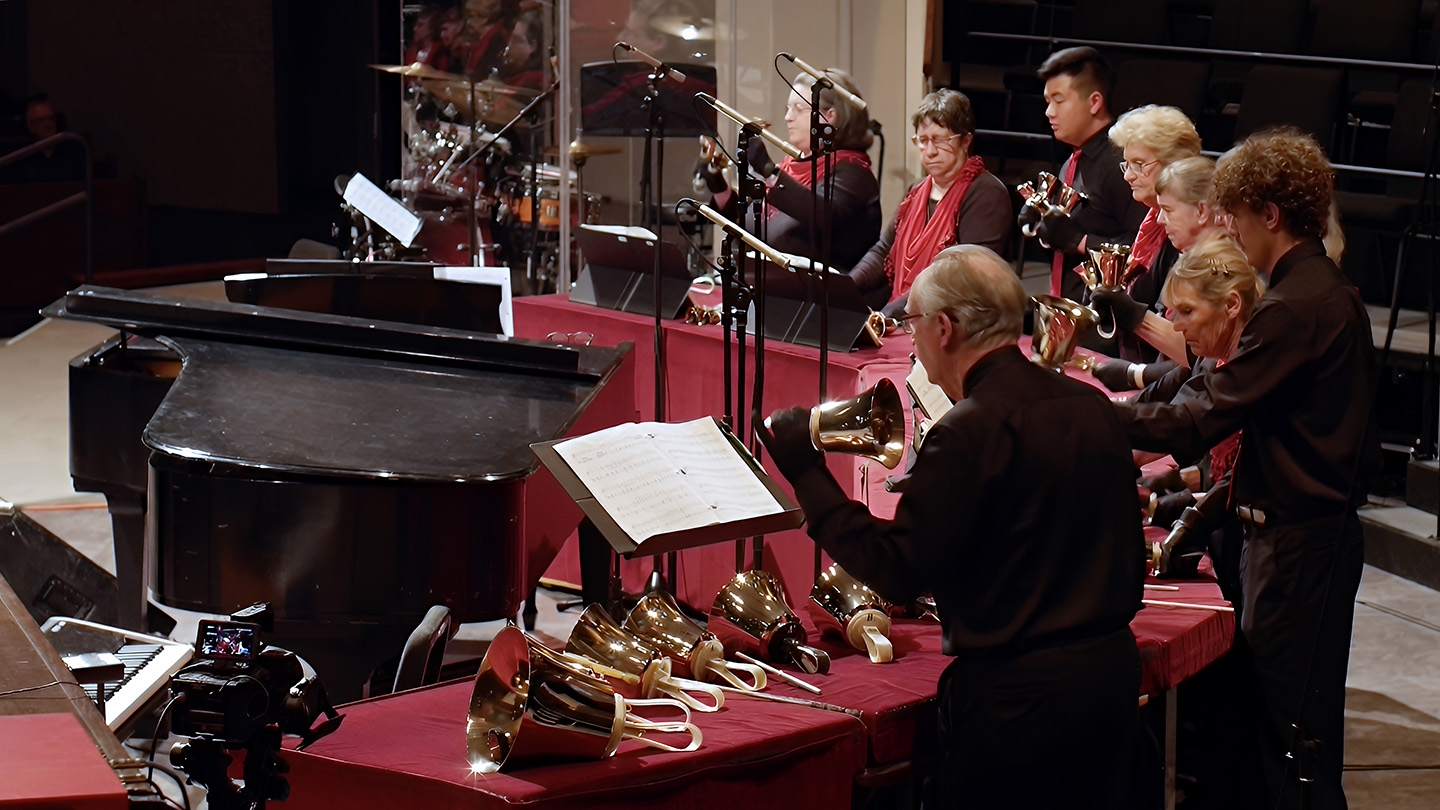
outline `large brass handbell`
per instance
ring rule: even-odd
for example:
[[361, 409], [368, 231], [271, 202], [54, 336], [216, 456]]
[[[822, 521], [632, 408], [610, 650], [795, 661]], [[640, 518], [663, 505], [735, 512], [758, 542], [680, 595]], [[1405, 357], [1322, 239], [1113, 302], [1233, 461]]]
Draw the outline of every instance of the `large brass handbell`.
[[[701, 681], [720, 679], [739, 689], [753, 691], [764, 689], [767, 683], [766, 672], [755, 665], [725, 661], [723, 643], [684, 613], [671, 595], [664, 591], [654, 591], [643, 596], [625, 619], [624, 627], [669, 655], [681, 676], [688, 676]], [[737, 676], [736, 671], [750, 675], [749, 681]]]
[[829, 654], [807, 645], [808, 634], [799, 618], [789, 606], [779, 582], [770, 573], [760, 570], [739, 573], [719, 591], [711, 608], [711, 627], [718, 633], [728, 633], [737, 645], [758, 646], [759, 655], [773, 663], [792, 663], [808, 674], [828, 672]]
[[904, 451], [904, 410], [897, 388], [889, 379], [883, 378], [873, 386], [852, 399], [824, 403], [810, 410], [810, 431], [813, 445], [820, 451], [854, 454], [875, 459], [888, 469], [895, 469]]
[[888, 637], [890, 626], [889, 611], [893, 605], [835, 563], [819, 576], [812, 589], [810, 599], [823, 610], [812, 612], [822, 630], [832, 630], [843, 636], [853, 648], [867, 653], [873, 663], [886, 663], [893, 659], [893, 646]]
[[[668, 702], [685, 711], [687, 722], [654, 722], [630, 713], [631, 703], [615, 692], [601, 675], [550, 649], [511, 625], [498, 632], [490, 645], [474, 682], [467, 723], [467, 756], [472, 773], [488, 773], [541, 761], [600, 759], [612, 755], [622, 740], [629, 739], [665, 751], [689, 751], [700, 747], [701, 731], [688, 721], [688, 709], [673, 701]], [[681, 749], [647, 736], [662, 733], [689, 734], [690, 742]]]
[[[633, 686], [641, 699], [655, 699], [667, 695], [699, 711], [712, 712], [720, 709], [724, 702], [723, 694], [718, 688], [692, 680], [678, 677], [672, 674], [670, 658], [656, 646], [632, 633], [619, 625], [601, 605], [588, 605], [573, 629], [565, 649], [567, 653], [583, 656], [600, 664], [608, 670], [620, 673], [617, 677]], [[712, 702], [706, 703], [693, 697], [689, 692], [698, 692], [711, 696]]]
[[[1131, 247], [1122, 244], [1104, 243], [1088, 250], [1088, 260], [1082, 267], [1087, 288], [1092, 292], [1101, 291], [1117, 292], [1123, 291], [1128, 280], [1126, 276]], [[1114, 338], [1115, 326], [1112, 313], [1108, 327], [1101, 323], [1097, 324], [1097, 333], [1106, 340]]]
[[1032, 362], [1060, 373], [1073, 354], [1081, 334], [1086, 327], [1097, 322], [1100, 317], [1095, 310], [1065, 298], [1051, 295], [1043, 295], [1030, 298], [1036, 313], [1036, 326], [1032, 344]]

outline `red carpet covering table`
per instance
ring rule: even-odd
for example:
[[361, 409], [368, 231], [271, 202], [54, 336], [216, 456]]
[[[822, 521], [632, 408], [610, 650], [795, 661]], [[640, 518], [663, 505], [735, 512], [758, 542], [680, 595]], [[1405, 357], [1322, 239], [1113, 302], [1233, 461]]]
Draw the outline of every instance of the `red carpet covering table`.
[[704, 733], [703, 747], [690, 753], [667, 753], [624, 741], [615, 756], [603, 761], [539, 766], [506, 773], [471, 775], [466, 762], [465, 727], [472, 682], [464, 680], [348, 705], [342, 727], [303, 752], [285, 751], [291, 789], [285, 808], [375, 808], [424, 807], [430, 810], [480, 810], [505, 807], [618, 809], [640, 806], [706, 809], [721, 806], [759, 810], [763, 808], [848, 807], [853, 776], [865, 766], [866, 742], [863, 726], [850, 715], [797, 706], [739, 698], [727, 701], [723, 711], [696, 717]]

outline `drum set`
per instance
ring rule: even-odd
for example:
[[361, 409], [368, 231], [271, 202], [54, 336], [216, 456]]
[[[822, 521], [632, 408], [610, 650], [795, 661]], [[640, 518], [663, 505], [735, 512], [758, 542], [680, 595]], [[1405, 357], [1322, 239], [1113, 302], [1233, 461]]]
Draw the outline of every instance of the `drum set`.
[[385, 259], [422, 258], [448, 265], [503, 265], [526, 268], [527, 292], [553, 292], [558, 271], [561, 183], [569, 183], [572, 225], [600, 222], [604, 198], [583, 192], [583, 165], [591, 157], [620, 152], [619, 147], [599, 146], [576, 140], [567, 147], [575, 169], [568, 173], [547, 160], [559, 156], [558, 147], [539, 148], [546, 122], [515, 118], [539, 93], [534, 90], [447, 73], [419, 62], [409, 65], [370, 65], [377, 70], [397, 74], [405, 78], [404, 145], [401, 178], [390, 183], [390, 190], [424, 222], [411, 250], [388, 244], [369, 251]]

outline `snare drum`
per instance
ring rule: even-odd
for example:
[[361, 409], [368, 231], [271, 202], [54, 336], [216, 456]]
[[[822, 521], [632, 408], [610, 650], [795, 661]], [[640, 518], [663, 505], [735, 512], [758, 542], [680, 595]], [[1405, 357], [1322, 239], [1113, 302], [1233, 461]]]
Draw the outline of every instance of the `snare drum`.
[[[537, 197], [535, 187], [526, 185], [523, 193], [512, 207], [515, 216], [521, 224], [529, 225], [535, 220], [540, 230], [558, 230], [560, 226], [560, 207], [558, 182], [554, 184], [542, 182]], [[598, 224], [600, 217], [601, 196], [587, 193], [584, 196], [584, 223]], [[578, 194], [571, 193], [571, 225], [577, 225], [581, 222]]]

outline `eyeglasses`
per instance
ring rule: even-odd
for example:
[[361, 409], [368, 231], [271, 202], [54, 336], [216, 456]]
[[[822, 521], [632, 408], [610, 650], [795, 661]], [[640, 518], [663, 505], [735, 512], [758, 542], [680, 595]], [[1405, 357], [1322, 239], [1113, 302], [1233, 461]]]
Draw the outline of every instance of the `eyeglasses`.
[[935, 146], [938, 150], [945, 151], [950, 149], [950, 142], [964, 136], [957, 134], [947, 136], [933, 137], [928, 135], [924, 136], [912, 135], [911, 140], [914, 145], [923, 150], [930, 146]]
[[1148, 161], [1129, 161], [1123, 160], [1118, 164], [1123, 174], [1134, 172], [1137, 176], [1142, 175], [1147, 172], [1149, 167], [1159, 162], [1159, 159]]
[[901, 316], [895, 319], [896, 322], [904, 333], [913, 337], [914, 333], [914, 322], [918, 319], [926, 317], [931, 313], [915, 313]]

